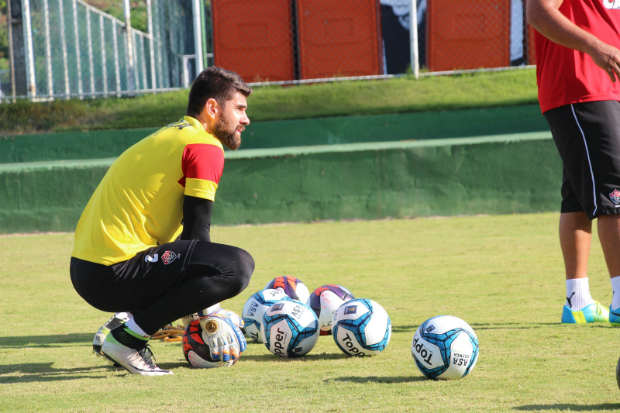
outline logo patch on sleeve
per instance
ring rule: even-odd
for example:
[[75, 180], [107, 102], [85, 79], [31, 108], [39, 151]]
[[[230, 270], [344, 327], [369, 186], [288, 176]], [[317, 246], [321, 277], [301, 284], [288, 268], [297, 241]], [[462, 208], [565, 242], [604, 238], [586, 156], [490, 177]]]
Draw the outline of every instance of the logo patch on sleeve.
[[167, 265], [171, 263], [177, 259], [180, 256], [171, 251], [166, 251], [161, 257], [164, 264], [165, 265]]

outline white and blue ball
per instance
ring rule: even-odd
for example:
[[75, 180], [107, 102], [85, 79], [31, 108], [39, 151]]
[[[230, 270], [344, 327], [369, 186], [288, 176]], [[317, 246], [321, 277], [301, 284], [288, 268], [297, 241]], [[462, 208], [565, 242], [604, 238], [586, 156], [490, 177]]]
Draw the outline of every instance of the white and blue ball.
[[477, 336], [471, 327], [464, 321], [457, 317], [446, 315], [432, 317], [420, 325], [413, 338], [411, 349], [412, 355], [417, 367], [427, 378], [435, 380], [454, 380], [463, 378], [473, 370], [479, 355], [479, 346]]
[[276, 356], [287, 358], [300, 357], [305, 355], [313, 349], [317, 342], [319, 337], [319, 325], [317, 317], [313, 310], [305, 304], [292, 300], [284, 300], [274, 304], [265, 311], [261, 328], [262, 340], [269, 351]]
[[245, 325], [244, 330], [246, 336], [252, 339], [256, 342], [262, 342], [260, 331], [264, 313], [271, 305], [277, 302], [288, 298], [284, 291], [272, 289], [266, 289], [253, 294], [246, 302], [242, 311], [242, 318]]
[[354, 299], [341, 305], [335, 313], [332, 325], [333, 338], [340, 349], [346, 354], [354, 356], [372, 356], [378, 354], [386, 348], [390, 340], [391, 334], [391, 320], [383, 307], [374, 301], [367, 299]]

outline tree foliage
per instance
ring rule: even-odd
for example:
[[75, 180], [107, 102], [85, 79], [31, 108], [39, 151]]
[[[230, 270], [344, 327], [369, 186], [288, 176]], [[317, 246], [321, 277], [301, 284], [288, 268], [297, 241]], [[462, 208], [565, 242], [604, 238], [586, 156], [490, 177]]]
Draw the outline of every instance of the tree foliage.
[[[8, 57], [8, 30], [7, 7], [7, 0], [0, 0], [0, 60]], [[0, 70], [2, 69], [0, 63]]]

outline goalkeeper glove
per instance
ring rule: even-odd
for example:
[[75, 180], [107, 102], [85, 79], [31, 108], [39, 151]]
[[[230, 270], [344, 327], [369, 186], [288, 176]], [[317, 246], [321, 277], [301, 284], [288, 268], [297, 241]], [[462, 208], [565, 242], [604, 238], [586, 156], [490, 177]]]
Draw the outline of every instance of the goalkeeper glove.
[[210, 316], [200, 318], [200, 323], [207, 339], [211, 354], [212, 360], [222, 362], [226, 366], [231, 366], [240, 358], [241, 354], [247, 347], [246, 341], [241, 331], [230, 318], [217, 315], [208, 315]]

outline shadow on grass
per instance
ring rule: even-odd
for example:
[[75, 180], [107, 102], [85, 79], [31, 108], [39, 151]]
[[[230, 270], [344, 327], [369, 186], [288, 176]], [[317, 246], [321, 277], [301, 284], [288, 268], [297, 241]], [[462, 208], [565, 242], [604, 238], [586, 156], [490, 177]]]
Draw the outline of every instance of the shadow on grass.
[[6, 349], [11, 348], [21, 348], [34, 347], [39, 348], [52, 347], [56, 347], [68, 344], [75, 344], [79, 343], [85, 346], [92, 345], [93, 334], [89, 333], [74, 333], [70, 334], [66, 334], [33, 336], [20, 336], [0, 337], [0, 348]]
[[471, 326], [474, 330], [519, 330], [536, 329], [543, 328], [546, 326], [558, 326], [562, 323], [526, 323], [528, 324], [520, 323], [472, 323]]
[[605, 403], [605, 404], [584, 405], [568, 404], [557, 404], [543, 405], [539, 404], [535, 405], [526, 405], [513, 408], [513, 410], [524, 410], [528, 411], [531, 410], [535, 411], [548, 410], [575, 411], [585, 411], [608, 410], [615, 410], [620, 409], [620, 403], [616, 404]]
[[404, 376], [390, 377], [368, 376], [354, 376], [350, 377], [344, 377], [324, 380], [325, 383], [334, 382], [350, 382], [364, 384], [369, 382], [378, 383], [393, 384], [414, 382], [421, 381], [428, 381], [429, 379], [419, 376]]
[[[559, 322], [545, 323], [525, 323], [510, 322], [506, 323], [470, 323], [471, 327], [475, 330], [523, 330], [544, 328], [550, 326], [563, 326], [563, 324]], [[392, 325], [392, 330], [394, 333], [409, 332], [414, 332], [420, 325]], [[588, 325], [591, 328], [610, 328], [610, 324], [600, 323]]]
[[320, 361], [333, 360], [346, 359], [352, 357], [341, 353], [323, 353], [319, 354], [309, 354], [299, 358], [287, 358], [277, 357], [271, 354], [255, 355], [243, 355], [240, 360], [249, 360], [257, 362], [268, 362], [272, 363], [275, 361], [286, 362], [309, 361]]
[[[559, 323], [487, 323], [473, 323], [469, 325], [476, 330], [503, 330], [536, 329], [543, 328], [547, 326], [558, 326], [563, 324]], [[392, 333], [410, 332], [414, 332], [420, 325], [392, 325]], [[605, 326], [609, 328], [609, 325]], [[602, 326], [605, 327], [604, 323]]]
[[[94, 367], [64, 368], [52, 368], [53, 362], [46, 363], [30, 363], [7, 365], [0, 365], [0, 384], [40, 382], [73, 380], [82, 379], [98, 379], [105, 378], [107, 374], [114, 367], [105, 365]], [[20, 373], [23, 375], [17, 376], [5, 376], [3, 375]], [[94, 373], [102, 373], [102, 375], [91, 375]]]
[[392, 331], [393, 333], [410, 332], [414, 332], [420, 326], [418, 325], [394, 325], [393, 323], [392, 327]]
[[194, 369], [188, 362], [184, 360], [176, 362], [160, 362], [156, 360], [156, 365], [160, 368], [166, 370], [172, 370], [181, 368], [190, 369]]

